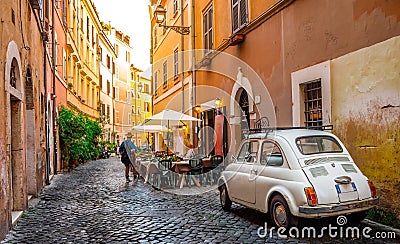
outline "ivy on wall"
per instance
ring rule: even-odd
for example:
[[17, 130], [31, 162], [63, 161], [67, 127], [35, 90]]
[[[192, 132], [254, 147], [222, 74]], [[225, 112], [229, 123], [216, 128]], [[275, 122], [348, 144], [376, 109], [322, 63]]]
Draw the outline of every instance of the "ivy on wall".
[[62, 107], [57, 121], [59, 126], [59, 131], [60, 145], [62, 156], [62, 160], [67, 164], [63, 164], [69, 168], [76, 166], [78, 162], [84, 162], [90, 159], [95, 159], [99, 157], [101, 153], [99, 140], [102, 133], [102, 129], [97, 121], [90, 120], [87, 116], [64, 107]]

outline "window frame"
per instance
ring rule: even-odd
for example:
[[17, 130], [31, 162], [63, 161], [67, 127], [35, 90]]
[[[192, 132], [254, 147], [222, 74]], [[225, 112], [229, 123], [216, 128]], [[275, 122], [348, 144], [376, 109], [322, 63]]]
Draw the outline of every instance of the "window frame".
[[[260, 165], [274, 167], [282, 167], [284, 166], [286, 161], [284, 152], [280, 146], [279, 145], [279, 144], [274, 141], [270, 140], [266, 140], [261, 143], [261, 148], [260, 153], [261, 151], [260, 158]], [[269, 164], [269, 160], [266, 161], [266, 163], [263, 163], [264, 153], [264, 146], [266, 143], [273, 144], [275, 149], [276, 148], [279, 149], [282, 159], [282, 163], [278, 165], [273, 165]], [[272, 154], [275, 152], [273, 152], [269, 154], [268, 157]]]
[[[327, 153], [343, 153], [343, 148], [340, 143], [337, 139], [331, 136], [325, 135], [312, 135], [310, 136], [301, 136], [296, 138], [295, 141], [297, 148], [301, 154], [306, 155], [324, 154]], [[341, 150], [337, 151], [321, 151], [309, 153], [304, 153], [298, 142], [298, 141], [302, 139], [306, 139], [309, 138], [313, 138], [326, 139], [331, 141], [336, 144], [339, 148]]]
[[178, 13], [179, 7], [179, 5], [178, 0], [173, 0], [173, 13], [174, 15]]
[[[247, 164], [253, 164], [256, 162], [257, 162], [258, 157], [257, 153], [258, 154], [260, 144], [259, 140], [254, 140], [248, 140], [244, 142], [243, 143], [238, 151], [237, 155], [236, 156], [236, 163]], [[247, 150], [249, 152], [251, 151], [250, 155], [252, 155], [252, 160], [250, 160], [250, 161], [245, 158], [245, 156], [241, 157], [242, 150], [246, 144], [250, 144], [252, 143], [257, 143], [255, 153], [257, 154], [253, 155], [254, 151], [253, 149], [252, 151], [251, 147], [248, 147]], [[250, 148], [250, 150], [248, 149]]]
[[164, 89], [167, 88], [168, 84], [168, 66], [167, 61], [166, 59], [163, 63], [163, 87]]
[[178, 49], [177, 47], [174, 51], [174, 79], [176, 79], [180, 76], [178, 76], [179, 68], [179, 56]]
[[214, 29], [213, 31], [214, 23], [214, 19], [213, 4], [212, 4], [206, 8], [203, 12], [203, 31], [202, 35], [203, 37], [203, 41], [204, 53], [206, 54], [213, 50], [214, 46]]
[[[232, 33], [235, 33], [239, 31], [249, 23], [249, 10], [248, 5], [249, 7], [248, 0], [231, 0], [231, 19], [232, 29]], [[246, 14], [244, 22], [242, 24], [241, 8], [244, 3], [245, 5], [245, 14]], [[237, 14], [237, 26], [235, 29], [235, 14]], [[237, 7], [236, 11], [235, 12], [235, 7]]]

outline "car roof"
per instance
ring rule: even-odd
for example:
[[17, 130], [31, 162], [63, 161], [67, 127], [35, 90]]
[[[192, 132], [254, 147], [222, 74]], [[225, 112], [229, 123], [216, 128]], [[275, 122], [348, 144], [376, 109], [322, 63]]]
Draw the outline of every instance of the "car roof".
[[[273, 130], [268, 132], [268, 134], [267, 138], [271, 139], [277, 136], [279, 136], [285, 138], [290, 141], [294, 141], [295, 139], [299, 137], [314, 136], [333, 136], [333, 134], [329, 132], [319, 130], [307, 129], [286, 129], [282, 130], [280, 129], [276, 129], [278, 130]], [[264, 139], [266, 134], [267, 133], [255, 133], [249, 135], [249, 138], [260, 139]]]

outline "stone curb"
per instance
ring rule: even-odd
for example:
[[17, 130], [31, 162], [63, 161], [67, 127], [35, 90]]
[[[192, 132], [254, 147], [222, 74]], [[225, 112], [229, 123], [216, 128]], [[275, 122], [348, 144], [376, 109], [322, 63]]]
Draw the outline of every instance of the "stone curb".
[[372, 227], [376, 227], [385, 231], [390, 232], [395, 232], [397, 237], [399, 237], [400, 239], [400, 229], [398, 229], [385, 225], [381, 224], [371, 220], [365, 219], [362, 222], [367, 225], [371, 226]]

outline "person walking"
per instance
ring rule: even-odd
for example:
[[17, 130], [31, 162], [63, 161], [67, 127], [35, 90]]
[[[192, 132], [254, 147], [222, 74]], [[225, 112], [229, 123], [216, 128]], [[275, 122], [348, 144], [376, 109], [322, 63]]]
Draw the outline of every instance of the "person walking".
[[129, 139], [131, 138], [127, 138], [127, 139], [123, 141], [119, 147], [118, 153], [121, 155], [121, 161], [125, 166], [125, 173], [126, 181], [127, 183], [131, 182], [130, 178], [129, 177], [129, 171], [132, 170], [134, 178], [134, 180], [138, 179], [139, 176], [134, 166], [134, 164], [136, 161], [136, 153], [138, 149], [134, 142]]

